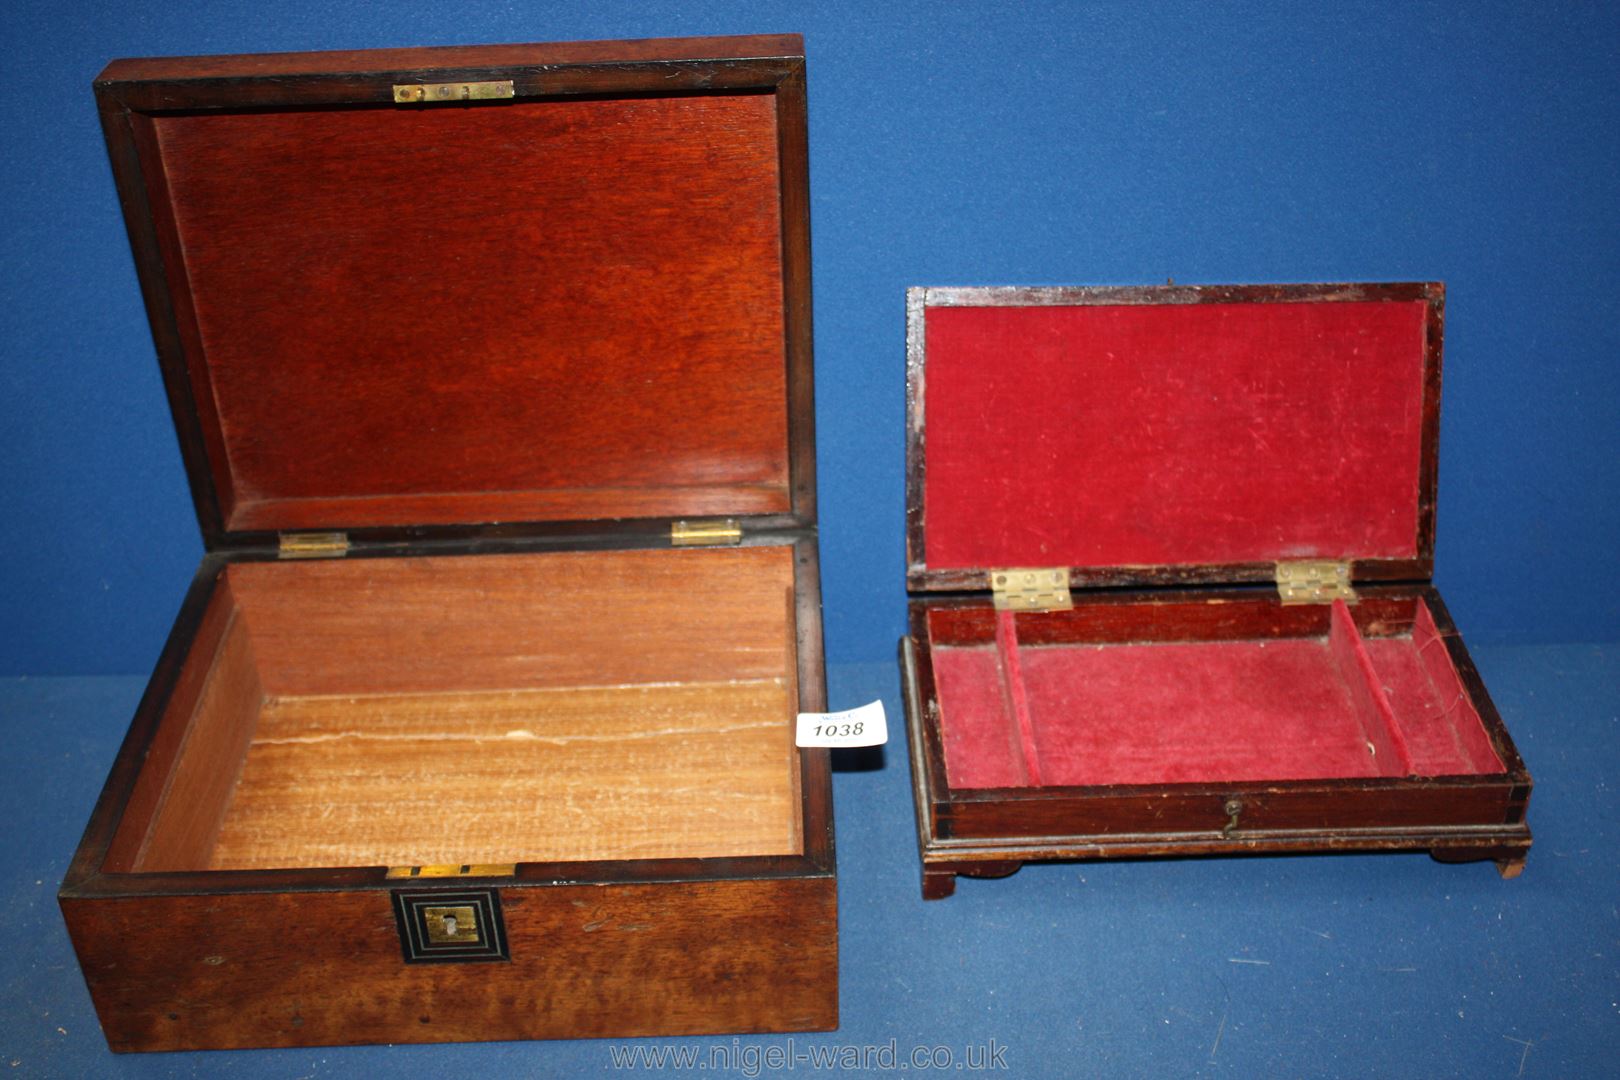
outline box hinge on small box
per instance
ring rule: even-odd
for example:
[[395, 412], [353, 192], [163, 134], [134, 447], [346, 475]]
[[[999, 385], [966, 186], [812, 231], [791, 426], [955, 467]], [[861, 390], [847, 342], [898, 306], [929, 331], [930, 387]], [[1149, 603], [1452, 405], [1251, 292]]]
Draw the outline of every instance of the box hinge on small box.
[[345, 556], [349, 549], [349, 542], [346, 532], [331, 532], [327, 533], [280, 533], [278, 545], [278, 559], [336, 558]]
[[741, 526], [735, 518], [699, 521], [677, 521], [671, 524], [671, 546], [723, 546], [740, 544], [742, 536]]
[[1044, 611], [1067, 610], [1073, 607], [1070, 590], [1070, 576], [1068, 568], [1009, 568], [993, 570], [989, 573], [995, 609], [1000, 610], [1027, 611]]
[[1341, 599], [1351, 604], [1358, 599], [1351, 585], [1351, 575], [1348, 560], [1303, 560], [1279, 562], [1276, 567], [1275, 578], [1282, 603], [1286, 605], [1329, 603]]
[[509, 99], [515, 96], [514, 84], [512, 80], [416, 84], [394, 84], [393, 89], [393, 99], [396, 103], [407, 104]]

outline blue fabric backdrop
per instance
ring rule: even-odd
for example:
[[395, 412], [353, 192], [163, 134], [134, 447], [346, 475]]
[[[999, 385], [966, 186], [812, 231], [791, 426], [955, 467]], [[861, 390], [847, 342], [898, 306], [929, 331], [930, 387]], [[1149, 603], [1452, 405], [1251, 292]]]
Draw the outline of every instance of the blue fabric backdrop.
[[1117, 3], [1021, 4], [611, 2], [586, 4], [195, 0], [65, 4], [10, 0], [0, 10], [6, 53], [0, 211], [0, 675], [148, 671], [201, 551], [88, 86], [107, 58], [131, 55], [802, 31], [809, 56], [817, 369], [827, 646], [834, 662], [887, 659], [902, 628], [902, 290], [909, 284], [1210, 282], [1442, 278], [1449, 289], [1437, 578], [1470, 641], [1574, 641], [1620, 637], [1620, 604], [1576, 580], [1612, 558], [1620, 536], [1620, 374], [1620, 7], [1611, 4]]

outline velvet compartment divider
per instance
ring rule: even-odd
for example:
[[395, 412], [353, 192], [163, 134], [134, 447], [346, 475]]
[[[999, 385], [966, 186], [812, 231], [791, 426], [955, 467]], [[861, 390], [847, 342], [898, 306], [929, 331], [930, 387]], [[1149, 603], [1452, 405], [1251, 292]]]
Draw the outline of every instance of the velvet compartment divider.
[[1419, 601], [1401, 634], [1365, 634], [1342, 600], [1332, 605], [1325, 636], [1260, 640], [1109, 643], [1020, 641], [1018, 612], [997, 611], [993, 641], [937, 645], [933, 656], [939, 684], [947, 771], [953, 788], [970, 788], [1448, 775], [1494, 773], [1503, 769], [1443, 647], [1428, 608]]

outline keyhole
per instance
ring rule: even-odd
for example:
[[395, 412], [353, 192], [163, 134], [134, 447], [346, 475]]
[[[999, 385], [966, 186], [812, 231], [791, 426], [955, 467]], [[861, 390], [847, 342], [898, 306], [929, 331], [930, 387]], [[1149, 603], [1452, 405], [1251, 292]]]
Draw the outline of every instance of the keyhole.
[[1222, 830], [1222, 835], [1227, 838], [1231, 838], [1238, 829], [1239, 820], [1243, 805], [1240, 799], [1230, 798], [1225, 803], [1222, 810], [1229, 815], [1229, 820]]
[[448, 936], [455, 936], [457, 929], [457, 918], [453, 915], [445, 915], [443, 918], [444, 933]]

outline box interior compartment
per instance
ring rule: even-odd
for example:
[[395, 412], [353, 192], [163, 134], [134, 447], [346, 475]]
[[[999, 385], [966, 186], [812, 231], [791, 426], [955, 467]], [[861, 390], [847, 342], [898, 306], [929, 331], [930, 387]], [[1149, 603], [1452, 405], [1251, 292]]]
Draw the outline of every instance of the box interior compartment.
[[1073, 611], [1042, 613], [997, 612], [990, 604], [933, 609], [927, 617], [948, 785], [954, 789], [1253, 781], [1491, 774], [1505, 772], [1421, 596], [1352, 606], [1285, 608], [1274, 601], [1148, 601], [1077, 606]]
[[802, 852], [798, 755], [792, 740], [798, 700], [791, 546], [378, 558], [228, 564], [217, 584], [105, 863], [108, 871], [223, 870], [778, 855]]

